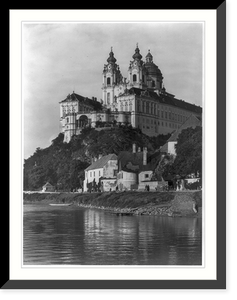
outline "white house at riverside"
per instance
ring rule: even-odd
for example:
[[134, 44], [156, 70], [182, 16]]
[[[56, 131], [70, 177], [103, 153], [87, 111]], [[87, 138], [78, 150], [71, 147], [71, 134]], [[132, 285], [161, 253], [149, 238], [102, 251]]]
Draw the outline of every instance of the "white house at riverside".
[[105, 191], [109, 190], [113, 188], [113, 191], [116, 187], [116, 184], [115, 184], [117, 176], [118, 165], [117, 164], [117, 155], [113, 154], [108, 154], [108, 155], [100, 157], [98, 158], [100, 159], [95, 159], [93, 163], [88, 167], [85, 170], [84, 191], [87, 191], [88, 189], [87, 185], [92, 182], [94, 182], [98, 184], [100, 179], [102, 182], [103, 190]]

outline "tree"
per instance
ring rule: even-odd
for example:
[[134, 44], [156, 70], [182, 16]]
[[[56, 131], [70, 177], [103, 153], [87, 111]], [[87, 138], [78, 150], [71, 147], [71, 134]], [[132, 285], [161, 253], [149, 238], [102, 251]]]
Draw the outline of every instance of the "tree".
[[122, 151], [131, 151], [132, 145], [135, 142], [137, 146], [141, 148], [145, 146], [148, 148], [148, 151], [153, 151], [158, 149], [159, 141], [163, 141], [170, 136], [162, 136], [159, 138], [150, 137], [142, 133], [140, 129], [122, 125], [106, 130], [102, 130], [98, 131], [90, 127], [83, 128], [80, 134], [74, 136], [68, 144], [63, 142], [64, 137], [61, 132], [54, 140], [53, 138], [51, 145], [45, 149], [37, 148], [32, 156], [25, 160], [24, 165], [24, 190], [30, 190], [41, 189], [44, 184], [48, 181], [52, 184], [56, 186], [61, 190], [69, 190], [77, 188], [81, 186], [84, 179], [84, 171], [91, 162], [91, 158], [100, 156], [100, 154], [105, 155], [112, 153], [118, 154]]
[[46, 172], [42, 167], [38, 166], [36, 166], [29, 172], [28, 183], [29, 190], [37, 190], [41, 189], [44, 184], [45, 184], [47, 180], [46, 179]]
[[164, 178], [169, 176], [174, 177], [178, 175], [182, 178], [186, 177], [190, 174], [195, 173], [195, 174], [199, 173], [200, 177], [202, 176], [202, 128], [199, 126], [193, 129], [192, 127], [182, 130], [177, 140], [176, 149], [176, 158], [172, 164], [167, 164], [163, 174]]

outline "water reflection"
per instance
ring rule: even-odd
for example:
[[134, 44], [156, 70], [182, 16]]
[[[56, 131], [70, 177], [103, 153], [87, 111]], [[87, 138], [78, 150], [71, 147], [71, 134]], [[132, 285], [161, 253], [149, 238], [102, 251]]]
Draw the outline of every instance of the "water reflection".
[[24, 228], [24, 264], [64, 264], [87, 265], [201, 265], [201, 242], [202, 238], [201, 233], [201, 219], [189, 218], [172, 218], [152, 216], [118, 216], [98, 210], [84, 209], [76, 207], [56, 208], [40, 205], [26, 205], [24, 208], [23, 230]]

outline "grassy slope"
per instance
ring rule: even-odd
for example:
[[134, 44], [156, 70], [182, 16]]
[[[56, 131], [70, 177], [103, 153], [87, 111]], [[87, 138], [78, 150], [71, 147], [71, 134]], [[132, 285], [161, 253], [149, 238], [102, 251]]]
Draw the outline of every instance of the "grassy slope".
[[175, 207], [175, 210], [182, 210], [191, 211], [190, 207], [191, 207], [190, 203], [195, 203], [198, 207], [202, 207], [202, 195], [201, 191], [191, 192], [133, 192], [129, 192], [116, 193], [114, 192], [108, 193], [87, 193], [83, 194], [63, 193], [58, 194], [42, 193], [24, 194], [24, 203], [33, 203], [37, 202], [46, 203], [62, 203], [63, 200], [66, 203], [74, 202], [74, 204], [87, 207], [94, 207], [106, 209], [110, 209], [114, 211], [129, 211], [136, 210], [141, 212], [139, 213], [150, 214], [162, 214], [169, 208]]

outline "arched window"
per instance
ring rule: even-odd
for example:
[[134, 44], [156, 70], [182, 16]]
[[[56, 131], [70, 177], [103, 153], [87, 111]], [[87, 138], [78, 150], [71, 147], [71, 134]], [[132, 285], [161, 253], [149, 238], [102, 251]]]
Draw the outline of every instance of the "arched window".
[[111, 78], [109, 77], [107, 77], [107, 85], [110, 85], [111, 83]]
[[136, 82], [137, 80], [137, 75], [135, 74], [133, 74], [133, 82]]

